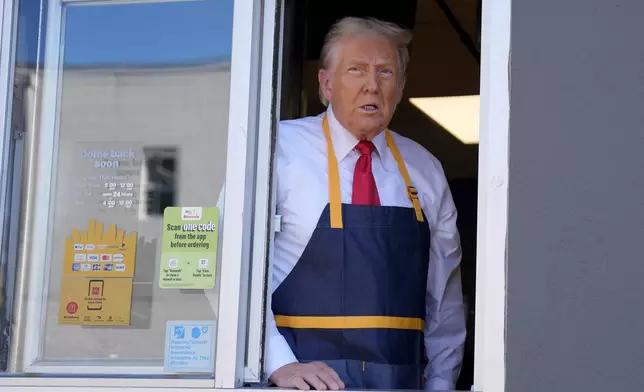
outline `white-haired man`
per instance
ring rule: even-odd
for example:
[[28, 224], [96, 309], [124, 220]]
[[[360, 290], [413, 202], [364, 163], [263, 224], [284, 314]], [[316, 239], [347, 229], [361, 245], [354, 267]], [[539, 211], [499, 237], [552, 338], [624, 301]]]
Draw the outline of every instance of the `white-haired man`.
[[320, 97], [329, 108], [319, 116], [281, 122], [277, 144], [277, 210], [283, 221], [282, 231], [276, 235], [274, 247], [271, 321], [267, 327], [266, 370], [272, 385], [302, 389], [412, 389], [453, 390], [461, 365], [465, 335], [465, 327], [460, 275], [461, 247], [456, 225], [456, 210], [441, 166], [435, 157], [418, 144], [387, 129], [396, 106], [402, 97], [411, 34], [395, 25], [372, 19], [345, 18], [334, 25], [327, 35], [321, 56], [322, 66], [319, 72]]

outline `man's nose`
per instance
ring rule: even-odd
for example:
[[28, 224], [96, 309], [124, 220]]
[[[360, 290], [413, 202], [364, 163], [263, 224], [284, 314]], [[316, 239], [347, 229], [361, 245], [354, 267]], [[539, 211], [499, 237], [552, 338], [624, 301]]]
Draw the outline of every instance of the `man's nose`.
[[378, 74], [376, 71], [372, 71], [367, 74], [365, 83], [364, 88], [366, 92], [372, 92], [372, 93], [377, 91], [379, 86]]

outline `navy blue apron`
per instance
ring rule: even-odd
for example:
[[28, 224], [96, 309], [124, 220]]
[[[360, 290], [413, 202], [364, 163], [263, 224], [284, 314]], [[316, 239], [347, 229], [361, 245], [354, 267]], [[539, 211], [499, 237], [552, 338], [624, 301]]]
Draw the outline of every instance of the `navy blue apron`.
[[412, 185], [404, 162], [389, 131], [385, 130], [387, 142], [406, 184], [407, 192], [414, 208], [341, 204], [338, 167], [325, 114], [323, 124], [328, 147], [330, 201], [325, 207], [309, 242], [292, 271], [275, 291], [272, 297], [272, 308], [278, 328], [301, 363], [322, 361], [334, 369], [348, 388], [363, 389], [423, 389], [425, 301], [430, 243], [430, 231], [418, 199], [416, 190]]

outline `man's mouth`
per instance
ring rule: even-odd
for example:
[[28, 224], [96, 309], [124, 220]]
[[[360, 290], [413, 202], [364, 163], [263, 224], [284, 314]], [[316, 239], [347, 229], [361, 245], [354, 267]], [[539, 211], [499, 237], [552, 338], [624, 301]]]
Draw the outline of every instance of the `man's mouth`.
[[379, 109], [378, 105], [372, 104], [368, 104], [360, 107], [360, 108], [363, 112], [370, 113], [374, 113], [378, 111]]

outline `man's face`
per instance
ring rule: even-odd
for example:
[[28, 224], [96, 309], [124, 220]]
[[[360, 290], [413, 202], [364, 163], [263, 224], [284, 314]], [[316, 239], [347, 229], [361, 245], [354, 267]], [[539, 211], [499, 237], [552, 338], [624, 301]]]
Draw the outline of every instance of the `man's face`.
[[334, 60], [328, 69], [319, 70], [319, 81], [324, 95], [331, 103], [333, 111], [340, 123], [359, 139], [371, 139], [388, 126], [398, 99], [401, 86], [397, 82], [403, 79], [398, 68], [396, 47], [390, 41], [367, 36], [359, 36], [345, 39], [336, 49]]

